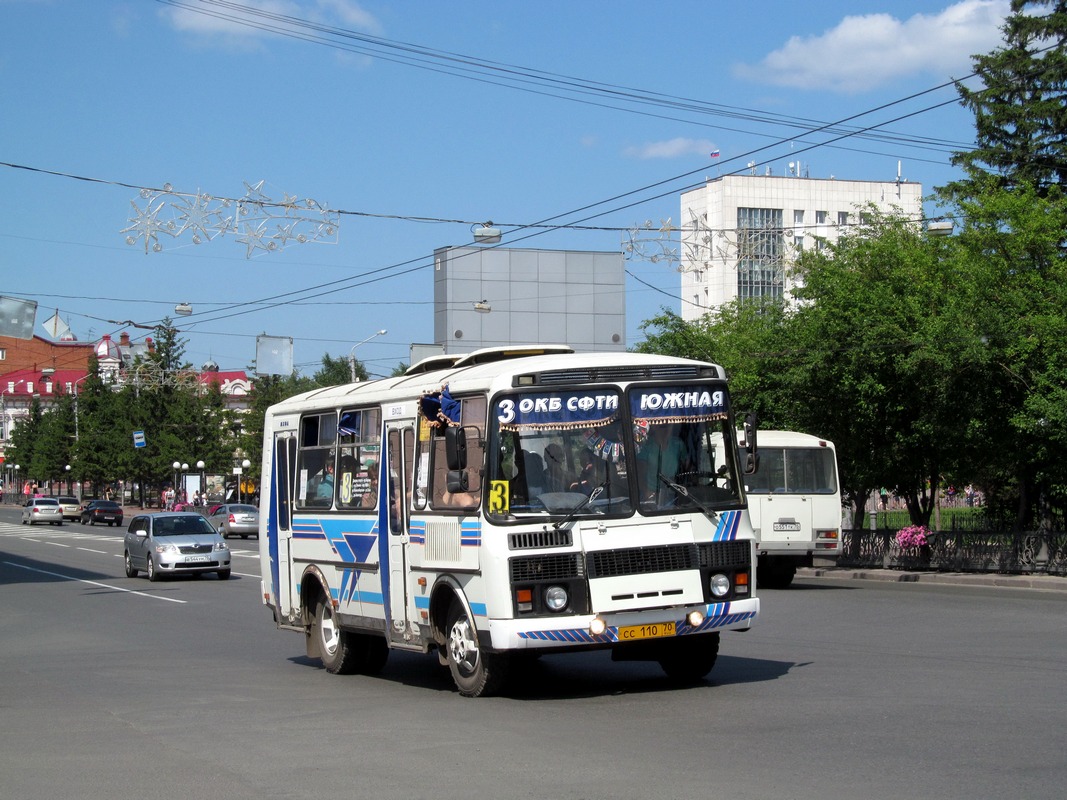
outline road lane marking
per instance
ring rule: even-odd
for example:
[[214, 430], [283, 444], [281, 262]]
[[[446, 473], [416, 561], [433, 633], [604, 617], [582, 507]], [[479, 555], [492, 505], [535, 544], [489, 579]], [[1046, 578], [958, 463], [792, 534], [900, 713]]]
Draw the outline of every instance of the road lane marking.
[[188, 601], [172, 598], [159, 596], [139, 591], [126, 589], [119, 587], [99, 582], [84, 579], [80, 579], [58, 573], [52, 572], [31, 567], [13, 562], [5, 561], [4, 564], [10, 566], [45, 575], [56, 577], [66, 580], [77, 582], [121, 592], [133, 594], [153, 599], [161, 600], [181, 604], [187, 604]]
[[76, 549], [83, 551], [95, 553], [100, 554], [108, 554], [104, 551], [83, 547], [77, 547]]

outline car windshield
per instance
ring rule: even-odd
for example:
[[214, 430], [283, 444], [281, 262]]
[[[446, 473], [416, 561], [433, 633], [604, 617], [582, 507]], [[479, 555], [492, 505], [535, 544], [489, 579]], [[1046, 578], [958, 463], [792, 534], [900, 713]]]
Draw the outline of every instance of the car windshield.
[[165, 517], [156, 520], [153, 527], [154, 536], [177, 536], [195, 534], [211, 534], [215, 532], [211, 525], [202, 517], [198, 515], [179, 517]]
[[[232, 505], [227, 508], [228, 513], [257, 513], [258, 509], [254, 506], [241, 504], [243, 505]], [[220, 512], [224, 511], [222, 508]]]
[[102, 509], [107, 509], [111, 510], [120, 508], [119, 504], [114, 501], [95, 501], [92, 506], [93, 508]]
[[38, 506], [58, 506], [59, 502], [54, 499], [37, 499], [33, 502]]

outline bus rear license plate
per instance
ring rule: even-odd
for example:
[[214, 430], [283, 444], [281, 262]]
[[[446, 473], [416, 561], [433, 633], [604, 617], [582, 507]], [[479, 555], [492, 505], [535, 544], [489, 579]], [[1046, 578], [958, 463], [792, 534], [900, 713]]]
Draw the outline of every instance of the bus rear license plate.
[[787, 523], [773, 523], [772, 528], [775, 531], [783, 531], [796, 532], [801, 530], [801, 523], [793, 522]]
[[623, 626], [618, 627], [618, 635], [619, 641], [631, 641], [654, 638], [671, 637], [676, 635], [675, 621], [668, 622], [652, 623], [643, 625]]

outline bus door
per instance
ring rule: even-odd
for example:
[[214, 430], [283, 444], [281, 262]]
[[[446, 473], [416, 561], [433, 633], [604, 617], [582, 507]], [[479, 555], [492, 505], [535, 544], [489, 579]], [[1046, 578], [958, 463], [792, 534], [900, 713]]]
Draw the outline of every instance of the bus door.
[[415, 432], [411, 421], [391, 422], [385, 423], [386, 435], [386, 452], [380, 463], [379, 490], [379, 528], [385, 535], [379, 535], [379, 553], [381, 568], [383, 603], [387, 610], [387, 622], [390, 638], [395, 641], [408, 641], [417, 629], [414, 620], [409, 619], [409, 597], [408, 574], [409, 516], [412, 468]]
[[275, 436], [271, 465], [270, 506], [265, 510], [268, 515], [267, 534], [273, 596], [272, 600], [278, 610], [284, 616], [293, 609], [293, 591], [299, 576], [292, 575], [293, 563], [291, 550], [292, 532], [292, 502], [295, 491], [294, 485], [297, 442], [294, 434], [287, 432]]

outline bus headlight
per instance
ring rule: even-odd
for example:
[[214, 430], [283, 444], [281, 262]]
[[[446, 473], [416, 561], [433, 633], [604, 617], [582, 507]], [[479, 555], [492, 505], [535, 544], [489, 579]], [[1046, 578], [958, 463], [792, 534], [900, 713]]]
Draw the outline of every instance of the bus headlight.
[[553, 612], [558, 612], [564, 610], [567, 606], [569, 599], [566, 589], [560, 586], [551, 586], [545, 592], [545, 603], [547, 608]]
[[724, 573], [717, 573], [712, 575], [709, 581], [709, 587], [713, 596], [720, 598], [726, 595], [730, 589], [730, 580]]

